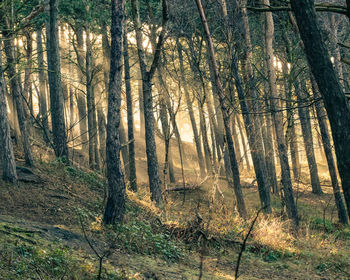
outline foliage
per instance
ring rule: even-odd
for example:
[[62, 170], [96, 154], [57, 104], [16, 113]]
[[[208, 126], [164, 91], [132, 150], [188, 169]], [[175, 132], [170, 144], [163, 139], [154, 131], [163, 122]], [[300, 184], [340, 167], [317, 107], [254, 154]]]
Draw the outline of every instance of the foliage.
[[92, 269], [88, 263], [77, 259], [65, 246], [53, 244], [44, 249], [40, 246], [30, 245], [24, 242], [20, 242], [17, 240], [5, 239], [2, 243], [0, 254], [0, 273], [3, 279], [31, 279], [34, 275], [40, 279], [93, 279], [89, 270]]
[[67, 166], [65, 169], [66, 173], [70, 176], [70, 178], [74, 180], [78, 180], [82, 183], [84, 183], [88, 185], [91, 189], [96, 190], [102, 190], [105, 186], [105, 179], [101, 178], [101, 175], [97, 173], [92, 171], [86, 172], [80, 169], [73, 166]]
[[159, 255], [166, 260], [171, 261], [176, 261], [184, 256], [183, 248], [179, 246], [176, 241], [172, 240], [171, 236], [167, 233], [158, 233], [153, 230], [151, 224], [146, 221], [131, 221], [129, 224], [115, 225], [114, 229], [115, 229], [121, 242], [121, 246], [128, 252], [134, 252], [148, 255], [152, 256], [155, 255]]

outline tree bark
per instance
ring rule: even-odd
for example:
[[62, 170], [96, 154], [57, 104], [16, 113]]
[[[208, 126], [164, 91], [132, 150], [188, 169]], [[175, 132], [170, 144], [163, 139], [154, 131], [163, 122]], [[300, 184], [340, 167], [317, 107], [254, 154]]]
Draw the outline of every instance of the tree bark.
[[147, 66], [145, 52], [143, 46], [143, 42], [140, 18], [139, 5], [139, 1], [135, 0], [131, 0], [133, 20], [136, 36], [137, 47], [142, 78], [143, 101], [144, 109], [145, 125], [146, 152], [147, 156], [147, 166], [151, 195], [151, 199], [159, 205], [161, 205], [163, 201], [161, 187], [161, 182], [159, 176], [158, 163], [154, 130], [153, 98], [152, 93], [152, 79], [159, 63], [161, 47], [162, 47], [166, 30], [166, 25], [168, 21], [168, 8], [166, 0], [162, 0], [162, 22], [161, 31], [157, 41], [157, 43], [150, 69], [148, 71]]
[[86, 75], [85, 79], [86, 87], [87, 112], [88, 120], [88, 132], [89, 154], [89, 165], [91, 169], [98, 169], [98, 158], [95, 158], [95, 152], [97, 137], [97, 127], [94, 121], [95, 109], [95, 103], [94, 90], [92, 84], [93, 79], [92, 72], [92, 48], [90, 40], [90, 32], [88, 27], [86, 27], [86, 40], [85, 38], [86, 46], [86, 57], [85, 61], [86, 63], [85, 67]]
[[17, 112], [18, 121], [21, 132], [21, 138], [24, 150], [25, 161], [28, 166], [33, 166], [34, 164], [31, 147], [30, 143], [28, 130], [26, 116], [25, 118], [24, 102], [21, 89], [20, 84], [19, 76], [16, 70], [16, 64], [14, 53], [13, 37], [11, 35], [7, 30], [3, 30], [4, 42], [4, 47], [7, 60], [7, 73], [10, 80], [10, 89], [15, 101]]
[[16, 166], [11, 137], [10, 132], [10, 127], [8, 117], [7, 106], [6, 102], [5, 87], [6, 87], [3, 75], [1, 54], [0, 57], [0, 140], [2, 144], [0, 149], [2, 157], [2, 176], [3, 180], [11, 183], [16, 184], [17, 182]]
[[347, 224], [348, 220], [346, 211], [343, 200], [341, 195], [339, 186], [334, 158], [333, 157], [331, 141], [331, 137], [329, 134], [326, 114], [317, 85], [313, 77], [311, 75], [311, 81], [313, 93], [315, 98], [321, 99], [315, 103], [315, 106], [317, 117], [318, 122], [323, 143], [323, 148], [326, 156], [328, 167], [329, 172], [332, 184], [333, 191], [335, 202], [337, 208], [339, 221], [343, 224]]
[[291, 6], [296, 18], [302, 40], [304, 44], [306, 56], [324, 102], [330, 123], [333, 137], [339, 173], [341, 178], [345, 201], [349, 216], [350, 214], [350, 144], [350, 107], [345, 95], [342, 91], [341, 86], [336, 76], [333, 66], [331, 62], [324, 42], [322, 38], [321, 33], [316, 21], [316, 14], [313, 1], [309, 0], [291, 0]]
[[[284, 198], [289, 218], [292, 219], [295, 225], [298, 226], [299, 220], [293, 192], [291, 179], [290, 168], [288, 160], [287, 148], [284, 136], [283, 127], [283, 112], [278, 110], [279, 106], [278, 102], [279, 98], [277, 91], [276, 79], [276, 75], [273, 64], [274, 54], [273, 47], [274, 29], [274, 25], [271, 11], [265, 14], [266, 18], [266, 28], [265, 32], [266, 48], [266, 55], [268, 70], [268, 75], [270, 90], [270, 105], [274, 122], [276, 136], [277, 140], [281, 169]], [[264, 0], [263, 3], [268, 6], [270, 5], [270, 0]]]
[[225, 96], [220, 79], [219, 74], [215, 53], [211, 36], [209, 28], [203, 8], [200, 0], [196, 0], [197, 7], [200, 14], [201, 19], [204, 30], [212, 64], [215, 77], [215, 84], [217, 91], [223, 116], [224, 126], [225, 130], [226, 142], [229, 152], [230, 161], [233, 175], [234, 187], [235, 192], [237, 201], [237, 206], [239, 213], [242, 217], [246, 217], [247, 215], [243, 194], [241, 188], [239, 170], [237, 162], [233, 143], [230, 126], [230, 121], [229, 117], [228, 110], [225, 103]]
[[205, 177], [205, 169], [203, 156], [202, 152], [201, 145], [194, 113], [192, 103], [192, 101], [189, 94], [187, 84], [185, 77], [185, 71], [183, 62], [182, 47], [180, 43], [181, 42], [177, 42], [178, 54], [179, 58], [180, 70], [180, 77], [185, 96], [187, 108], [189, 115], [193, 132], [196, 149], [200, 171], [201, 177]]
[[316, 162], [313, 144], [312, 130], [311, 125], [309, 109], [305, 101], [306, 97], [304, 93], [306, 86], [302, 86], [297, 80], [294, 86], [295, 86], [295, 91], [297, 96], [298, 104], [298, 110], [302, 132], [304, 143], [305, 150], [308, 163], [310, 178], [311, 179], [312, 193], [317, 194], [323, 194], [320, 184], [318, 174], [318, 170]]
[[44, 53], [42, 39], [42, 27], [38, 27], [36, 31], [37, 54], [38, 66], [39, 89], [39, 98], [38, 96], [39, 102], [39, 116], [41, 119], [42, 126], [44, 131], [43, 136], [44, 140], [47, 144], [50, 143], [49, 134], [48, 114], [47, 103], [47, 96], [45, 82], [44, 59], [43, 55]]
[[292, 93], [288, 75], [288, 71], [286, 63], [283, 64], [284, 84], [284, 88], [286, 101], [287, 113], [287, 123], [286, 140], [287, 148], [290, 147], [290, 151], [292, 163], [292, 168], [294, 180], [298, 182], [300, 178], [300, 168], [299, 153], [297, 140], [295, 119], [294, 114], [292, 98]]
[[107, 137], [106, 151], [107, 159], [108, 196], [107, 203], [103, 219], [104, 223], [108, 224], [112, 224], [116, 221], [121, 222], [125, 211], [125, 202], [126, 198], [124, 176], [121, 168], [120, 155], [120, 151], [121, 145], [119, 136], [120, 132], [119, 127], [121, 119], [120, 111], [121, 101], [122, 69], [122, 48], [124, 17], [124, 6], [125, 0], [112, 0], [111, 51], [110, 76], [109, 83], [108, 106]]
[[49, 10], [48, 33], [47, 31], [48, 38], [47, 43], [48, 71], [50, 94], [50, 103], [52, 127], [54, 150], [57, 157], [63, 158], [67, 165], [69, 164], [68, 147], [67, 148], [66, 134], [64, 110], [64, 106], [62, 88], [61, 80], [60, 57], [58, 30], [58, 0], [49, 0]]
[[260, 200], [265, 212], [270, 213], [271, 211], [269, 187], [269, 181], [267, 177], [267, 172], [266, 163], [264, 157], [264, 147], [261, 128], [262, 126], [259, 114], [256, 114], [251, 116], [250, 113], [259, 111], [258, 96], [256, 89], [255, 79], [253, 71], [252, 62], [253, 49], [251, 41], [249, 22], [246, 7], [246, 1], [242, 1], [239, 6], [238, 1], [235, 1], [236, 5], [239, 9], [239, 19], [241, 22], [241, 32], [243, 36], [241, 46], [241, 50], [244, 54], [242, 58], [243, 77], [247, 85], [247, 90], [244, 92], [242, 83], [238, 71], [238, 63], [236, 55], [233, 51], [231, 54], [232, 60], [232, 73], [234, 77], [239, 98], [242, 113], [252, 157], [254, 170], [257, 180]]
[[88, 151], [89, 147], [88, 139], [87, 116], [86, 101], [86, 97], [85, 93], [82, 89], [85, 84], [86, 80], [84, 72], [85, 65], [83, 52], [84, 52], [84, 48], [83, 29], [79, 26], [76, 31], [76, 38], [77, 44], [76, 48], [77, 64], [77, 68], [78, 78], [81, 88], [77, 92], [77, 104], [79, 120], [80, 138], [82, 149], [84, 151]]
[[137, 178], [136, 174], [135, 151], [135, 141], [134, 134], [133, 111], [133, 104], [131, 87], [130, 78], [130, 69], [128, 49], [127, 32], [127, 26], [125, 23], [125, 27], [123, 39], [123, 48], [124, 66], [125, 84], [126, 94], [127, 112], [128, 134], [128, 143], [129, 169], [129, 178], [130, 189], [135, 192], [137, 192]]

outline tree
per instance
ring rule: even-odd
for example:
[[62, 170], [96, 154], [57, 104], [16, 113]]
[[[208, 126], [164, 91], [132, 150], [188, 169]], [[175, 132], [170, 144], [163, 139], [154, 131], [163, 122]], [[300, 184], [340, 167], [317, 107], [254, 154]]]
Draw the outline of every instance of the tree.
[[161, 206], [163, 199], [162, 200], [161, 182], [159, 176], [158, 163], [155, 138], [154, 133], [153, 97], [152, 94], [152, 80], [158, 65], [160, 58], [160, 54], [164, 39], [166, 30], [166, 25], [168, 21], [168, 5], [166, 0], [162, 0], [162, 20], [161, 31], [158, 38], [152, 62], [148, 71], [147, 64], [143, 43], [142, 26], [141, 27], [139, 1], [135, 0], [131, 0], [132, 10], [132, 14], [135, 32], [136, 32], [136, 36], [137, 48], [142, 79], [143, 102], [145, 122], [145, 136], [146, 144], [147, 166], [151, 195], [151, 199]]
[[[287, 147], [283, 133], [283, 112], [278, 109], [278, 97], [276, 79], [276, 75], [273, 63], [274, 55], [273, 47], [274, 31], [274, 25], [271, 11], [265, 13], [266, 19], [266, 28], [265, 32], [266, 50], [266, 58], [268, 70], [268, 75], [270, 91], [270, 106], [272, 113], [277, 141], [278, 145], [278, 150], [280, 161], [282, 177], [282, 181], [284, 197], [289, 218], [292, 219], [295, 225], [298, 225], [298, 216], [297, 209], [295, 204], [291, 178], [290, 168], [288, 160]], [[264, 0], [263, 4], [269, 6], [270, 4], [269, 0]]]
[[129, 181], [131, 190], [136, 192], [137, 190], [136, 164], [135, 161], [135, 147], [134, 149], [135, 143], [134, 133], [133, 112], [133, 104], [131, 87], [130, 78], [130, 69], [129, 58], [128, 47], [127, 34], [126, 23], [125, 27], [123, 39], [123, 49], [124, 65], [125, 85], [126, 93], [127, 111], [128, 133], [128, 147], [129, 165], [128, 170], [129, 168]]
[[63, 96], [61, 80], [60, 57], [58, 29], [58, 0], [49, 0], [49, 20], [47, 26], [47, 47], [48, 67], [48, 71], [50, 95], [50, 103], [52, 127], [53, 140], [55, 155], [64, 159], [67, 165], [69, 163], [68, 148], [66, 138], [66, 130], [65, 125]]
[[350, 144], [350, 108], [346, 97], [342, 90], [331, 61], [325, 44], [316, 20], [317, 18], [313, 0], [292, 0], [291, 5], [299, 30], [301, 38], [304, 44], [306, 56], [324, 102], [325, 107], [328, 115], [332, 132], [339, 173], [342, 183], [342, 187], [349, 217], [350, 215]]
[[6, 87], [3, 75], [1, 56], [0, 54], [0, 140], [2, 144], [0, 149], [2, 157], [2, 176], [3, 180], [14, 184], [17, 183], [16, 167], [13, 149], [10, 132], [10, 127], [8, 119], [7, 107], [6, 103], [5, 88]]
[[215, 77], [215, 84], [217, 91], [223, 116], [226, 140], [226, 143], [228, 147], [231, 166], [232, 170], [234, 185], [235, 192], [237, 201], [237, 207], [239, 212], [242, 217], [246, 217], [247, 214], [240, 182], [239, 170], [236, 158], [232, 137], [230, 127], [230, 121], [229, 116], [228, 109], [225, 103], [225, 97], [220, 78], [212, 40], [209, 28], [203, 8], [200, 0], [196, 0], [196, 2], [201, 19], [202, 23], [205, 33], [211, 61]]
[[119, 129], [121, 120], [120, 112], [121, 100], [122, 74], [122, 69], [123, 65], [122, 61], [124, 14], [124, 0], [112, 0], [111, 47], [110, 75], [109, 82], [108, 105], [107, 128], [106, 154], [107, 166], [108, 192], [108, 197], [103, 219], [104, 223], [108, 224], [112, 224], [116, 221], [120, 222], [122, 221], [125, 209], [125, 200], [126, 198], [124, 176], [121, 168], [120, 153], [121, 146]]

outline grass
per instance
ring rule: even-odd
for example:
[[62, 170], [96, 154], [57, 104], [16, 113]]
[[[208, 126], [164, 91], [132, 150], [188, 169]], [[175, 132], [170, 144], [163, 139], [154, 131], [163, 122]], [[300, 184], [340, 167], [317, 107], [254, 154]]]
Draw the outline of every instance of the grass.
[[[147, 184], [139, 184], [139, 193], [127, 192], [128, 198], [126, 206], [127, 210], [123, 224], [105, 228], [100, 221], [106, 194], [106, 181], [99, 173], [89, 172], [77, 167], [68, 167], [58, 161], [38, 162], [35, 171], [41, 177], [43, 184], [37, 185], [20, 183], [17, 188], [1, 183], [0, 192], [0, 214], [12, 217], [13, 221], [0, 223], [0, 229], [11, 233], [0, 235], [0, 279], [30, 279], [31, 275], [39, 279], [46, 279], [96, 279], [97, 269], [97, 260], [84, 239], [79, 221], [81, 217], [89, 238], [100, 253], [113, 247], [113, 253], [104, 261], [103, 279], [145, 279], [154, 272], [160, 279], [194, 279], [198, 279], [200, 254], [203, 248], [202, 239], [185, 239], [183, 235], [178, 234], [181, 230], [192, 229], [197, 213], [204, 219], [199, 228], [213, 241], [206, 245], [204, 256], [204, 279], [232, 279], [239, 246], [248, 230], [251, 220], [243, 220], [238, 217], [233, 198], [233, 190], [227, 187], [224, 181], [219, 182], [223, 197], [213, 186], [213, 182], [209, 181], [199, 189], [186, 193], [186, 202], [182, 203], [183, 193], [172, 193], [167, 196], [167, 202], [161, 210], [150, 201]], [[307, 186], [299, 186], [298, 208], [301, 219], [301, 226], [297, 233], [291, 231], [289, 222], [283, 214], [279, 197], [272, 195], [273, 214], [269, 216], [260, 216], [249, 240], [247, 249], [243, 256], [241, 279], [337, 279], [349, 279], [350, 249], [350, 227], [344, 227], [336, 223], [336, 218], [331, 207], [324, 209], [332, 195], [327, 188], [326, 194], [319, 197], [311, 194]], [[30, 232], [36, 224], [46, 228], [59, 227], [78, 238], [79, 251], [71, 239], [58, 241], [48, 236]], [[243, 188], [250, 215], [253, 217], [260, 205], [257, 190], [253, 188]], [[233, 245], [229, 241], [238, 242]]]

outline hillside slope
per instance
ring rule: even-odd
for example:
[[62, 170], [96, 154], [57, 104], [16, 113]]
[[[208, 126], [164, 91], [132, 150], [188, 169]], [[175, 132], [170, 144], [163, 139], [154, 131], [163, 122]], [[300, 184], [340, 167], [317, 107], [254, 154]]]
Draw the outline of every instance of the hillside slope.
[[[167, 205], [162, 209], [156, 209], [149, 200], [149, 195], [146, 183], [140, 183], [140, 191], [136, 194], [128, 192], [127, 211], [124, 224], [106, 228], [100, 223], [106, 194], [106, 182], [102, 175], [74, 166], [66, 166], [54, 159], [39, 157], [36, 161], [36, 167], [31, 170], [21, 169], [25, 174], [17, 187], [0, 182], [0, 279], [97, 279], [99, 271], [99, 260], [102, 260], [101, 279], [199, 279], [199, 274], [204, 279], [234, 279], [237, 256], [251, 221], [242, 221], [236, 215], [233, 205], [233, 193], [224, 180], [208, 180], [200, 185], [193, 176], [187, 172], [188, 184], [195, 188], [185, 193], [185, 204], [182, 192], [170, 192], [166, 194]], [[299, 207], [303, 223], [299, 233], [290, 234], [288, 222], [278, 217], [281, 211], [279, 197], [272, 197], [275, 211], [271, 218], [260, 216], [249, 240], [240, 268], [240, 279], [350, 279], [350, 229], [335, 224], [331, 206], [325, 209], [325, 221], [321, 219], [324, 207], [331, 198], [330, 190], [322, 197], [313, 196], [308, 189], [300, 187]], [[259, 206], [256, 187], [248, 182], [244, 192], [253, 219]], [[144, 167], [145, 163], [139, 157], [138, 166]], [[21, 153], [15, 154], [21, 166]]]

